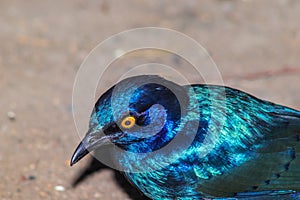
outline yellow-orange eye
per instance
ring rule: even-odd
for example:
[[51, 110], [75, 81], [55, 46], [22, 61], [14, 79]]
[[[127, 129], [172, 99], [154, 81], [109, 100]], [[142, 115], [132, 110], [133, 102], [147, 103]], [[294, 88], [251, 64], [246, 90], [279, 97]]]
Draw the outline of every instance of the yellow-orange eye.
[[132, 128], [135, 124], [136, 120], [133, 116], [128, 116], [126, 117], [122, 120], [121, 125], [122, 127], [128, 129]]

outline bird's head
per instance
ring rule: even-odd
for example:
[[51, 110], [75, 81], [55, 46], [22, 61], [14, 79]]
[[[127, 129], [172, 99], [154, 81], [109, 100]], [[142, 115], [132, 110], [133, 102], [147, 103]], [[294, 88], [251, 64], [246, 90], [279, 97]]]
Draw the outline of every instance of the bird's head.
[[181, 117], [185, 111], [189, 101], [186, 89], [183, 87], [157, 76], [136, 76], [121, 81], [104, 93], [97, 101], [91, 115], [89, 129], [87, 133], [73, 154], [71, 161], [71, 166], [77, 162], [91, 151], [97, 149], [106, 144], [112, 143], [125, 150], [138, 153], [145, 153], [154, 151], [161, 148], [169, 143], [173, 139], [176, 134], [176, 128], [180, 125]]

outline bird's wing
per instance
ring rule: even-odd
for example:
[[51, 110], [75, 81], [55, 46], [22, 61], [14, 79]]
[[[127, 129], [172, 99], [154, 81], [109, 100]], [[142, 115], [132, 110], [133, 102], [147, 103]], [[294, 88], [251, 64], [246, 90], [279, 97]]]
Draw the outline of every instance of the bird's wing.
[[274, 124], [276, 124], [270, 132], [264, 133], [263, 138], [253, 144], [254, 148], [244, 153], [248, 154], [251, 158], [240, 166], [237, 166], [231, 169], [221, 175], [215, 176], [208, 180], [203, 182], [200, 187], [202, 192], [211, 194], [214, 196], [237, 196], [254, 195], [266, 195], [265, 192], [273, 191], [273, 194], [286, 193], [296, 191], [300, 191], [300, 112], [284, 107], [276, 105], [271, 114], [274, 119]]

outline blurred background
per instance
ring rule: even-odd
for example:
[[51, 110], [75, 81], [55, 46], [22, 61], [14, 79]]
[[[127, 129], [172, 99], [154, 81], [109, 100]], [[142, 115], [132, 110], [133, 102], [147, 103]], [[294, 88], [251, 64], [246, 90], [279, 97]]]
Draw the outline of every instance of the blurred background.
[[128, 29], [147, 26], [170, 28], [186, 34], [200, 43], [207, 49], [219, 68], [225, 84], [248, 92], [256, 96], [300, 110], [300, 31], [299, 18], [300, 2], [296, 0], [232, 0], [174, 1], [156, 0], [149, 1], [141, 0], [122, 1], [112, 0], [93, 0], [89, 1], [77, 0], [54, 1], [20, 0], [0, 0], [0, 43], [0, 138], [0, 199], [74, 199], [145, 199], [142, 195], [133, 189], [120, 174], [104, 167], [89, 156], [73, 167], [69, 167], [69, 160], [80, 139], [76, 131], [72, 115], [72, 89], [76, 73], [85, 56], [100, 42], [112, 35]]

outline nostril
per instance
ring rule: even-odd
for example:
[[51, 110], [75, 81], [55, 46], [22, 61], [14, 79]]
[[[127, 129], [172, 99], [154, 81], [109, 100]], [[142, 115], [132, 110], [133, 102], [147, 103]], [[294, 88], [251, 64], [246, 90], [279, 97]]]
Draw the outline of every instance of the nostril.
[[89, 138], [89, 143], [91, 144], [95, 142], [95, 138], [91, 138], [90, 140]]

